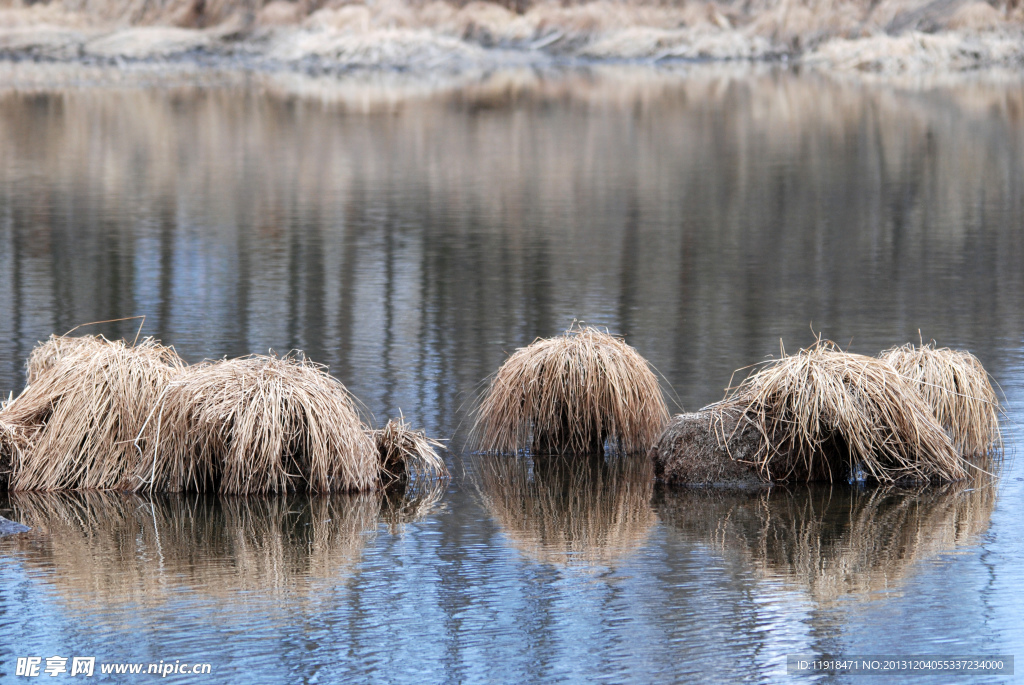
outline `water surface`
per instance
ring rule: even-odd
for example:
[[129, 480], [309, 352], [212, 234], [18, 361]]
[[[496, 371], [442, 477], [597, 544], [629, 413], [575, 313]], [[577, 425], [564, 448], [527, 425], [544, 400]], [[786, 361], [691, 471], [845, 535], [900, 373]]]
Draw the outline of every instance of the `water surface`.
[[[13, 680], [16, 656], [93, 655], [106, 662], [207, 661], [214, 666], [209, 681], [333, 682], [345, 678], [384, 681], [779, 681], [787, 654], [1024, 654], [1018, 589], [1024, 580], [1023, 473], [1011, 457], [993, 486], [900, 491], [797, 487], [764, 493], [664, 492], [653, 488], [642, 459], [543, 472], [515, 460], [482, 460], [463, 453], [469, 413], [482, 382], [513, 349], [582, 321], [620, 333], [658, 368], [675, 403], [689, 411], [720, 398], [733, 370], [824, 336], [867, 355], [922, 337], [978, 355], [1007, 395], [1006, 443], [1012, 456], [1018, 443], [1024, 385], [1024, 83], [978, 81], [918, 90], [835, 82], [805, 73], [609, 70], [560, 74], [506, 73], [435, 93], [378, 83], [302, 82], [301, 87], [253, 77], [219, 85], [0, 88], [0, 391], [20, 391], [26, 355], [37, 341], [85, 322], [146, 314], [145, 332], [173, 345], [188, 360], [297, 348], [330, 367], [380, 421], [401, 411], [412, 423], [451, 441], [452, 482], [445, 492], [310, 498], [141, 497], [101, 494], [3, 496], [0, 513], [34, 526], [33, 533], [0, 541], [0, 630], [0, 675]], [[89, 329], [133, 338], [137, 321]]]

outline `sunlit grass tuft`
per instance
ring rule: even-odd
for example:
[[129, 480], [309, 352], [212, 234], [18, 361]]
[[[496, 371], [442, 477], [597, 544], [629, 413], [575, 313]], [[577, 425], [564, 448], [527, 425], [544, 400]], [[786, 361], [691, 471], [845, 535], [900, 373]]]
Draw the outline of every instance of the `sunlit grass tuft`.
[[[32, 381], [17, 398], [5, 405], [0, 413], [0, 421], [8, 426], [3, 433], [17, 437], [10, 488], [18, 490], [103, 489], [128, 489], [139, 465], [139, 454], [134, 442], [145, 422], [150, 409], [170, 382], [186, 367], [175, 351], [148, 338], [135, 345], [94, 336], [71, 338], [54, 336], [34, 350], [29, 363], [29, 376]], [[12, 444], [9, 436], [4, 443]]]
[[588, 327], [576, 327], [557, 337], [538, 340], [512, 354], [496, 373], [477, 411], [472, 440], [478, 449], [491, 453], [512, 453], [528, 449], [535, 453], [579, 454], [601, 452], [606, 439], [613, 450], [629, 453], [644, 452], [655, 442], [669, 415], [657, 378], [645, 359], [621, 339]]
[[967, 351], [937, 348], [932, 344], [916, 346], [909, 344], [884, 351], [879, 357], [892, 365], [922, 396], [961, 454], [967, 457], [985, 456], [996, 452], [1001, 444], [1001, 437], [998, 418], [999, 402], [987, 373], [979, 360]]
[[844, 480], [858, 471], [869, 479], [884, 482], [906, 479], [937, 481], [959, 481], [968, 475], [968, 466], [923, 400], [891, 365], [880, 359], [844, 352], [830, 342], [821, 342], [763, 367], [734, 388], [717, 409], [736, 408], [761, 433], [761, 447], [754, 460], [762, 477], [767, 480]]

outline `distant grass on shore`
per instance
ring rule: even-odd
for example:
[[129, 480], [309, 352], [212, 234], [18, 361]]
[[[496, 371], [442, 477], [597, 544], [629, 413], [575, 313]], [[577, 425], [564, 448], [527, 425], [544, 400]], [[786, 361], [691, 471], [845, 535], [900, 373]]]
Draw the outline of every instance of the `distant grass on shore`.
[[247, 43], [246, 55], [269, 58], [276, 64], [310, 61], [348, 66], [447, 69], [488, 62], [481, 50], [494, 47], [515, 50], [532, 59], [560, 56], [593, 60], [740, 59], [807, 58], [808, 63], [866, 71], [901, 71], [944, 67], [965, 68], [989, 65], [1017, 66], [1024, 61], [1024, 5], [1018, 0], [931, 2], [924, 0], [851, 0], [829, 3], [806, 0], [735, 2], [656, 2], [652, 0], [573, 2], [515, 0], [461, 2], [390, 0], [362, 3], [339, 0], [275, 0], [246, 4], [233, 0], [99, 0], [84, 6], [69, 1], [23, 6], [10, 1], [0, 12], [0, 51], [56, 59], [151, 59], [231, 50], [230, 45]]

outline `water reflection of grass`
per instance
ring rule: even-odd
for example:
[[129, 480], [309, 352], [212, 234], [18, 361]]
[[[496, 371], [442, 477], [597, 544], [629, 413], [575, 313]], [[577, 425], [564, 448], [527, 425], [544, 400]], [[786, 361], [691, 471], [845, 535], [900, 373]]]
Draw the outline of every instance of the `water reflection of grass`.
[[519, 457], [481, 457], [476, 464], [476, 484], [485, 507], [516, 548], [535, 560], [558, 565], [575, 564], [610, 564], [643, 545], [656, 519], [650, 504], [653, 487], [652, 463], [645, 457], [617, 457], [609, 459], [570, 459], [554, 457], [533, 461]]
[[706, 488], [657, 493], [654, 501], [659, 518], [687, 538], [704, 544], [725, 557], [739, 556], [761, 577], [780, 580], [804, 589], [817, 601], [828, 602], [849, 595], [861, 595], [893, 590], [920, 562], [970, 544], [987, 528], [996, 497], [995, 487], [990, 484], [974, 487], [956, 484], [940, 488], [903, 489], [895, 487], [861, 488], [802, 486], [753, 491]]
[[261, 597], [295, 592], [312, 594], [316, 588], [345, 581], [355, 570], [365, 546], [382, 522], [394, 530], [434, 512], [446, 483], [436, 481], [421, 489], [339, 495], [238, 496], [170, 495], [150, 498], [130, 494], [106, 492], [10, 493], [0, 505], [12, 517], [32, 527], [29, 533], [11, 538], [6, 548], [20, 555], [29, 567], [44, 574], [60, 593], [73, 600], [103, 605], [133, 602], [146, 606], [162, 604], [183, 590], [221, 598], [252, 592]]

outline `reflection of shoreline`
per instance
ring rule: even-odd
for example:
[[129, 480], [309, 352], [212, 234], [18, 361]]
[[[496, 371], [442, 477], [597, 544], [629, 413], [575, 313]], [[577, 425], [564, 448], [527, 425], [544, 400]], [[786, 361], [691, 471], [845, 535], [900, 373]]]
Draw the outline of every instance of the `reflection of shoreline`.
[[138, 6], [130, 0], [100, 0], [83, 12], [64, 9], [57, 3], [0, 9], [0, 53], [14, 59], [115, 64], [151, 61], [188, 64], [200, 70], [211, 65], [247, 69], [289, 69], [335, 74], [358, 69], [397, 69], [437, 73], [516, 66], [543, 67], [559, 63], [581, 64], [612, 60], [652, 64], [675, 60], [787, 60], [832, 70], [884, 73], [920, 73], [1018, 65], [1024, 53], [1021, 38], [1024, 8], [1008, 4], [998, 9], [985, 2], [928, 3], [923, 1], [882, 0], [868, 4], [850, 1], [816, 6], [800, 3], [749, 2], [745, 4], [685, 3], [677, 6], [636, 2], [517, 2], [519, 14], [497, 3], [409, 2], [390, 0], [363, 3], [302, 2], [239, 3], [228, 0], [206, 3], [176, 0]]
[[5, 554], [18, 555], [28, 567], [36, 569], [66, 598], [99, 606], [132, 602], [148, 607], [162, 604], [181, 591], [222, 598], [249, 593], [262, 597], [294, 593], [313, 595], [321, 588], [343, 583], [355, 572], [365, 546], [383, 522], [393, 529], [428, 515], [436, 507], [443, 484], [422, 491], [313, 496], [304, 495], [266, 496], [169, 495], [152, 497], [108, 492], [4, 493], [0, 508], [33, 529], [4, 541]]
[[738, 557], [764, 578], [776, 579], [806, 590], [814, 600], [826, 603], [850, 595], [866, 595], [894, 590], [922, 561], [973, 543], [987, 528], [996, 498], [996, 486], [989, 483], [972, 488], [965, 484], [917, 489], [799, 486], [751, 491], [706, 488], [659, 492], [654, 499], [659, 518], [687, 538], [707, 546], [718, 555]]
[[619, 560], [643, 545], [656, 519], [650, 505], [653, 488], [653, 473], [650, 461], [644, 455], [596, 460], [551, 457], [538, 463], [521, 457], [484, 456], [479, 458], [475, 465], [477, 487], [485, 507], [515, 547], [532, 559], [556, 565], [607, 565]]

